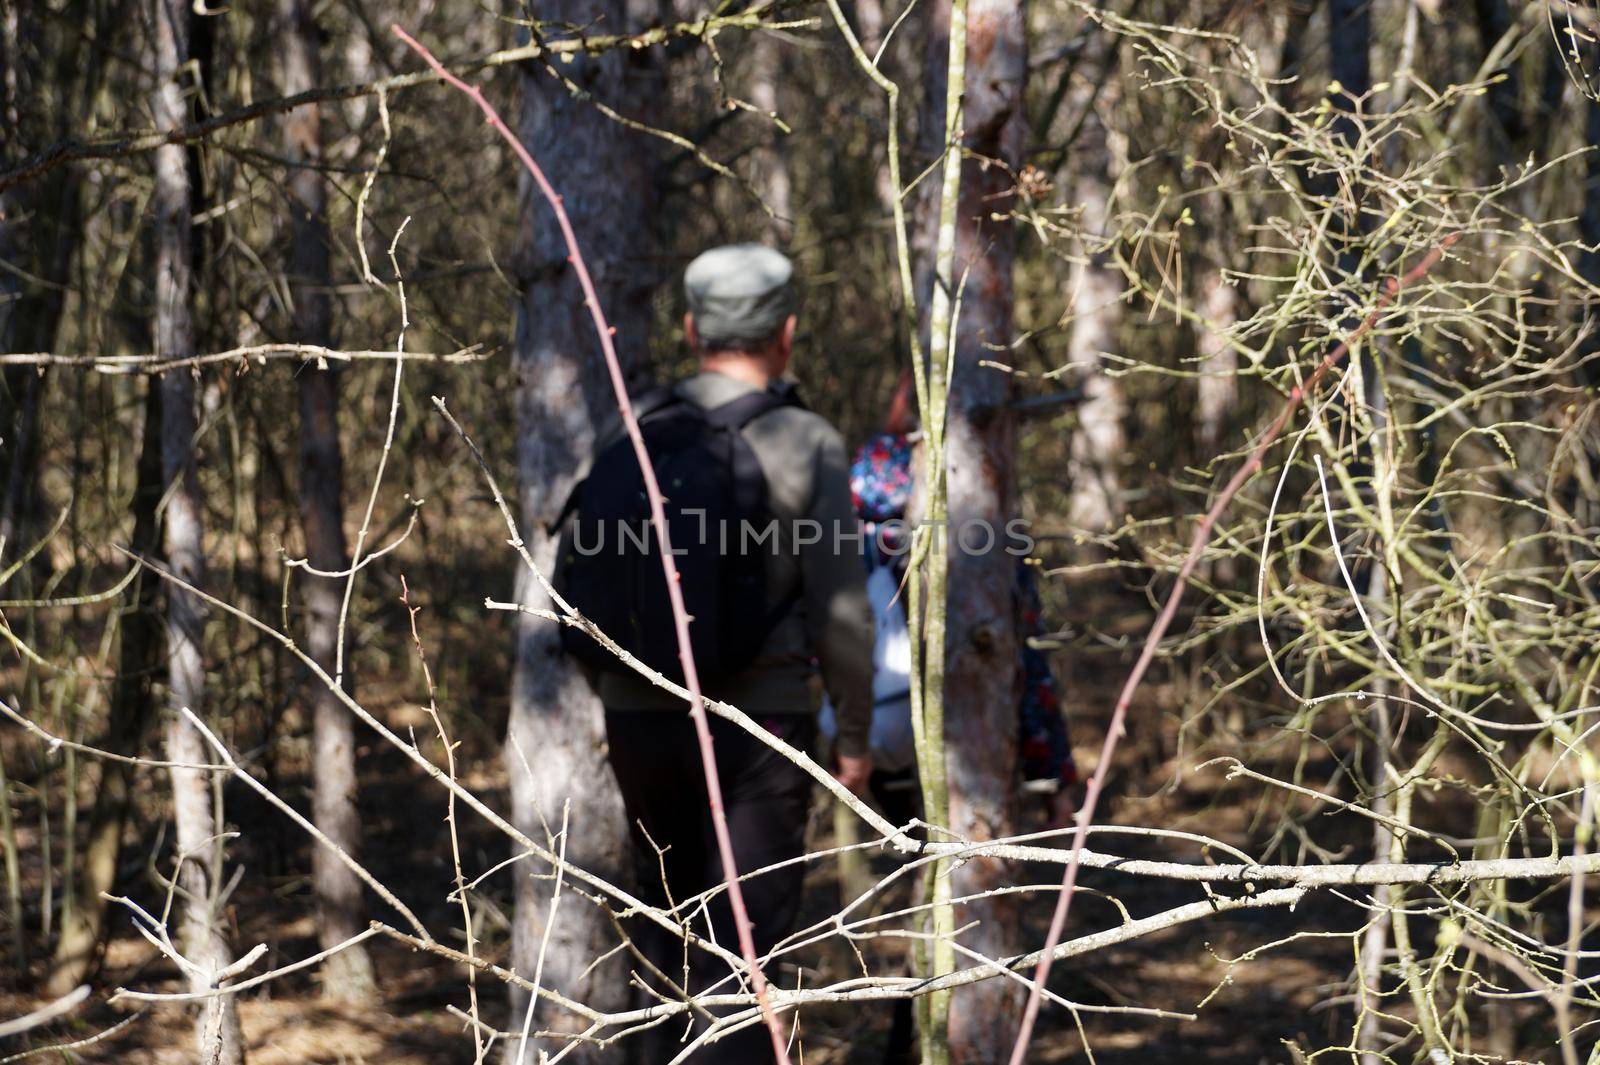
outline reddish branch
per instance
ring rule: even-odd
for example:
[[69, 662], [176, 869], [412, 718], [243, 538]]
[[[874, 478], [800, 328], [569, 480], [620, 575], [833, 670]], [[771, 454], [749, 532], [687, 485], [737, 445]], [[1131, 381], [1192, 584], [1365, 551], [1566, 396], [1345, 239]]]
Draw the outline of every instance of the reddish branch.
[[1063, 932], [1075, 889], [1079, 860], [1113, 754], [1124, 731], [1128, 708], [1178, 610], [1182, 597], [1218, 522], [1238, 491], [1261, 469], [1265, 455], [1310, 393], [1314, 392], [1326, 374], [1344, 360], [1352, 347], [1374, 328], [1380, 316], [1402, 289], [1426, 276], [1461, 235], [1452, 233], [1399, 279], [1391, 277], [1365, 320], [1326, 356], [1307, 379], [1292, 390], [1282, 410], [1196, 526], [1188, 553], [1178, 571], [1175, 583], [1146, 638], [1140, 654], [1119, 695], [1077, 823], [1060, 894], [1030, 990], [1021, 1026], [1010, 1060], [1010, 1065], [1023, 1065], [1055, 949]]
[[769, 991], [755, 948], [731, 843], [704, 700], [690, 641], [690, 618], [685, 606], [666, 521], [663, 497], [631, 403], [609, 325], [600, 306], [596, 291], [562, 200], [530, 153], [479, 90], [450, 72], [423, 46], [396, 24], [391, 30], [423, 59], [438, 76], [473, 100], [484, 114], [487, 121], [511, 147], [553, 209], [600, 342], [620, 413], [643, 474], [675, 623], [680, 660], [690, 698], [690, 714], [696, 728], [714, 828], [740, 946], [769, 1033], [777, 1061], [789, 1065], [785, 1034], [771, 1005]]

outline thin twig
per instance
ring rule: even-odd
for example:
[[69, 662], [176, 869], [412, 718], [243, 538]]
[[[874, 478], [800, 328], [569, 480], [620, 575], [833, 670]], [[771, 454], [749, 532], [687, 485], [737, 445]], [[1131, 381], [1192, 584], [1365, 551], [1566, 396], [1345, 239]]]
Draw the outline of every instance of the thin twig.
[[156, 354], [120, 355], [68, 355], [45, 352], [23, 353], [0, 353], [0, 366], [30, 366], [40, 368], [85, 368], [108, 374], [137, 374], [160, 375], [177, 368], [193, 368], [220, 363], [240, 362], [242, 372], [253, 361], [261, 366], [273, 359], [300, 361], [312, 360], [320, 370], [330, 362], [387, 361], [405, 361], [455, 364], [481, 362], [491, 357], [494, 352], [485, 352], [477, 345], [447, 353], [408, 352], [387, 350], [342, 350], [309, 344], [272, 343], [241, 347], [183, 358], [170, 358]]

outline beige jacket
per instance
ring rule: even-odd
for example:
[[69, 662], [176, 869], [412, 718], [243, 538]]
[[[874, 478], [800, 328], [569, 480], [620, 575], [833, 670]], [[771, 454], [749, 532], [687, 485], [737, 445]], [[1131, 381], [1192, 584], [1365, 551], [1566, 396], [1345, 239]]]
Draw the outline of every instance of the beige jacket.
[[[768, 411], [742, 429], [766, 476], [770, 509], [777, 520], [777, 545], [758, 548], [769, 554], [767, 592], [774, 608], [800, 589], [794, 608], [776, 625], [755, 663], [748, 670], [705, 692], [708, 697], [731, 704], [750, 715], [810, 713], [817, 709], [810, 678], [818, 671], [832, 703], [838, 709], [840, 753], [865, 755], [872, 712], [872, 662], [875, 628], [866, 591], [860, 539], [847, 539], [860, 531], [849, 488], [847, 455], [841, 435], [824, 419], [813, 412], [791, 407]], [[605, 672], [598, 683], [602, 701], [609, 711], [685, 710], [684, 701], [630, 673]], [[716, 372], [702, 372], [678, 384], [679, 393], [704, 408], [713, 408], [754, 390], [752, 385]]]

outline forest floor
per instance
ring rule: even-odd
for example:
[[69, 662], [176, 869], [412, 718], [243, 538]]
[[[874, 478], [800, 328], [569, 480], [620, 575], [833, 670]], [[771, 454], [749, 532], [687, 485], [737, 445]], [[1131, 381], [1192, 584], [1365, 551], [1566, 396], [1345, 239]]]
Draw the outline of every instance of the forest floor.
[[[1226, 960], [1299, 931], [1350, 931], [1360, 912], [1325, 893], [1307, 898], [1295, 912], [1260, 910], [1208, 919], [1057, 966], [1050, 986], [1065, 998], [1086, 1007], [1076, 1019], [1059, 1007], [1047, 1007], [1030, 1062], [1082, 1060], [1085, 1039], [1099, 1065], [1283, 1062], [1299, 1057], [1292, 1046], [1334, 1046], [1348, 1038], [1350, 1007], [1338, 1004], [1353, 959], [1348, 937], [1306, 937], [1231, 969]], [[432, 1065], [474, 1061], [473, 1040], [451, 1008], [469, 1006], [464, 970], [446, 960], [380, 938], [372, 941], [383, 1001], [368, 1009], [322, 1001], [314, 974], [295, 974], [240, 997], [251, 1065], [305, 1063]], [[1246, 850], [1262, 841], [1251, 825], [1254, 803], [1226, 793], [1222, 771], [1180, 772], [1200, 759], [1178, 739], [1185, 693], [1171, 682], [1151, 686], [1136, 706], [1131, 733], [1117, 754], [1104, 822], [1202, 831]], [[445, 904], [452, 874], [443, 792], [418, 785], [419, 774], [400, 754], [378, 743], [360, 750], [368, 864], [435, 928], [460, 928], [460, 910]], [[270, 953], [255, 971], [316, 953], [305, 840], [250, 792], [229, 788], [230, 821], [273, 828], [253, 832], [232, 852], [250, 871], [233, 902], [236, 944], [267, 943]], [[0, 1053], [83, 1039], [132, 1016], [130, 1006], [104, 1006], [106, 993], [118, 986], [180, 989], [175, 971], [119, 917], [91, 1008]], [[1081, 768], [1089, 772], [1129, 655], [1125, 640], [1147, 615], [1129, 602], [1106, 630], [1105, 652], [1079, 657], [1064, 681]], [[803, 1015], [804, 1061], [816, 1065], [876, 1065], [885, 1058], [892, 1006], [818, 1008]], [[78, 1061], [151, 1065], [191, 1061], [189, 1023], [176, 1007], [160, 1007], [110, 1037], [76, 1053]], [[1132, 916], [1151, 914], [1204, 896], [1191, 886], [1088, 872], [1068, 933], [1074, 936], [1118, 923], [1117, 910], [1098, 892], [1110, 888]], [[463, 781], [498, 809], [505, 809], [505, 784], [491, 722], [462, 738]], [[494, 961], [505, 958], [509, 901], [489, 890], [477, 909], [481, 951]], [[505, 845], [486, 824], [465, 813], [460, 822], [468, 867], [484, 870], [505, 857]], [[835, 866], [818, 866], [808, 880], [806, 911], [818, 917], [832, 911], [839, 892]], [[1134, 835], [1097, 845], [1120, 853], [1197, 860], [1174, 845]], [[397, 692], [381, 712], [398, 732], [432, 730], [426, 718]], [[483, 1019], [507, 1027], [506, 1006], [499, 984], [481, 983]], [[0, 1017], [13, 1016], [39, 1004], [7, 980], [0, 982]], [[1037, 897], [1026, 907], [1024, 943], [1042, 942], [1049, 904]], [[818, 957], [806, 983], [824, 982], [848, 971], [843, 951]], [[812, 825], [820, 847], [832, 832], [832, 817], [819, 797]], [[286, 772], [279, 779], [280, 791], [296, 803], [305, 799], [305, 780]], [[1185, 1021], [1126, 1011], [1129, 1006], [1195, 1015]], [[26, 856], [29, 829], [18, 829]]]

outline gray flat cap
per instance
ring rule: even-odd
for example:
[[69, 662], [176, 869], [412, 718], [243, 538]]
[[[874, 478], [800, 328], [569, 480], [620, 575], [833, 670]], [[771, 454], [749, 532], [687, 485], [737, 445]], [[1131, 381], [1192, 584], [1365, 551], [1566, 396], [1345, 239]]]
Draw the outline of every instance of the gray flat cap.
[[702, 253], [690, 263], [683, 278], [687, 300], [703, 345], [711, 350], [768, 340], [795, 310], [797, 300], [791, 282], [794, 268], [788, 258], [776, 250], [758, 244], [748, 243], [720, 246]]

